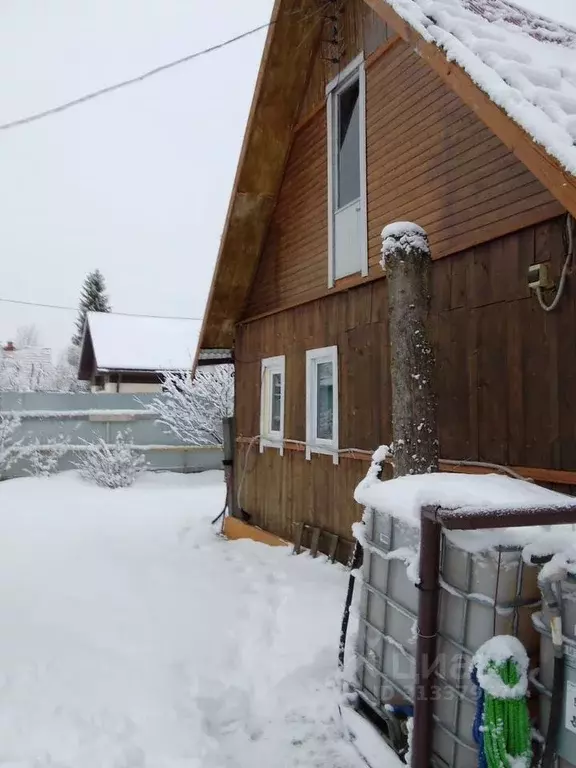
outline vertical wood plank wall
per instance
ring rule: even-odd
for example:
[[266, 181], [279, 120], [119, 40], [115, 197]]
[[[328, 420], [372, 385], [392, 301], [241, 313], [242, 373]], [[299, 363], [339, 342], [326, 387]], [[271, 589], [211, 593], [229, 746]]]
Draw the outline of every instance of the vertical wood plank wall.
[[[397, 42], [367, 69], [367, 185], [370, 274], [375, 276], [379, 269], [381, 227], [396, 220], [415, 220], [428, 230], [435, 258], [457, 252], [562, 213], [562, 207], [531, 173], [405, 43]], [[327, 294], [327, 160], [326, 113], [323, 107], [296, 132], [267, 238], [245, 310], [245, 318]]]
[[[527, 268], [532, 262], [551, 261], [552, 274], [559, 275], [564, 252], [562, 216], [435, 262], [433, 272], [433, 322], [438, 378], [441, 455], [445, 458], [481, 460], [523, 466], [576, 470], [576, 345], [575, 341], [576, 299], [573, 281], [568, 281], [565, 294], [556, 312], [545, 314], [527, 288]], [[340, 404], [340, 447], [370, 449], [390, 439], [390, 393], [386, 282], [385, 278], [238, 326], [236, 354], [237, 398], [237, 434], [248, 438], [259, 431], [260, 362], [263, 357], [286, 354], [286, 396], [285, 437], [305, 440], [305, 349], [337, 344], [339, 351]], [[237, 445], [238, 483], [245, 468], [240, 501], [257, 525], [290, 539], [294, 520], [318, 524], [349, 539], [351, 523], [360, 518], [361, 510], [353, 500], [353, 489], [368, 466], [363, 462], [342, 458], [336, 467], [330, 457], [313, 455], [308, 462], [301, 453], [268, 449], [261, 455], [255, 444], [247, 457], [247, 445]]]

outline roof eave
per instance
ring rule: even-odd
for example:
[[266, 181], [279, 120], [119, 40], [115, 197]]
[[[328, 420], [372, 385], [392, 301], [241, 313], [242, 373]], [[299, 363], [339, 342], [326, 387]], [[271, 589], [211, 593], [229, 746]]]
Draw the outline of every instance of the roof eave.
[[572, 215], [576, 216], [576, 177], [566, 171], [556, 159], [552, 156], [506, 113], [475, 83], [467, 72], [455, 62], [448, 60], [444, 51], [437, 45], [424, 39], [418, 30], [398, 14], [386, 0], [364, 0], [382, 19], [392, 27], [435, 72], [452, 91], [457, 94], [478, 117], [539, 180]]
[[[198, 348], [233, 348], [234, 326], [244, 306], [245, 298], [252, 283], [270, 217], [272, 213], [291, 142], [292, 130], [297, 118], [310, 63], [321, 26], [321, 15], [315, 0], [276, 0], [260, 67], [220, 246], [203, 321]], [[281, 104], [276, 103], [279, 91], [283, 94]], [[285, 67], [284, 62], [289, 59], [291, 67]]]

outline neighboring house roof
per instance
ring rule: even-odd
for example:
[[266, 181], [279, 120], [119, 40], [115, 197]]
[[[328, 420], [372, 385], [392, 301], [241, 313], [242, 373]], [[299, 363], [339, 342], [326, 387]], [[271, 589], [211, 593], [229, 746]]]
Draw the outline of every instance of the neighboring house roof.
[[96, 369], [100, 371], [144, 371], [149, 372], [190, 369], [195, 357], [200, 327], [200, 321], [127, 316], [112, 313], [88, 312], [81, 356], [81, 378], [89, 377], [92, 371], [88, 371], [85, 358], [89, 346], [92, 345]]
[[[572, 214], [576, 215], [576, 30], [544, 18], [505, 0], [365, 0], [369, 6], [403, 38]], [[322, 27], [318, 14], [301, 15], [299, 0], [276, 0], [236, 177], [203, 324], [199, 348], [232, 348], [234, 325], [240, 319], [258, 263], [281, 180], [309, 69]]]
[[2, 366], [0, 381], [3, 385], [9, 384], [9, 388], [18, 388], [24, 391], [39, 388], [46, 383], [46, 377], [50, 377], [54, 370], [52, 359], [52, 352], [50, 348], [36, 347], [25, 347], [12, 349], [4, 349], [0, 344], [0, 362]]
[[24, 369], [30, 369], [33, 367], [46, 369], [52, 367], [52, 352], [50, 348], [26, 346], [28, 347], [16, 348], [13, 350], [3, 350], [0, 346], [0, 357], [13, 362]]

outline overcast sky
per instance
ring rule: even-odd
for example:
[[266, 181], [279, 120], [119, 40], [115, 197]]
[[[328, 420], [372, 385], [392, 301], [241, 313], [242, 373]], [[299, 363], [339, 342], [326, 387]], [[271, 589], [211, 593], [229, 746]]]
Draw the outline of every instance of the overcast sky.
[[[125, 90], [27, 126], [0, 133], [0, 297], [75, 306], [85, 273], [97, 267], [105, 274], [114, 310], [201, 317], [209, 286], [266, 32], [261, 33]], [[212, 0], [208, 3], [198, 0], [3, 0], [0, 15], [0, 123], [43, 109], [224, 40], [268, 21], [273, 0]], [[38, 323], [43, 343], [59, 350], [66, 344], [73, 330], [74, 313], [0, 304], [0, 341], [13, 337], [18, 324]]]
[[[0, 297], [75, 306], [85, 273], [97, 267], [105, 274], [114, 310], [126, 312], [202, 316], [265, 36], [264, 32], [140, 84], [37, 123], [0, 134]], [[239, 34], [269, 20], [273, 0], [211, 0], [210, 5], [198, 0], [3, 0], [0, 15], [0, 123], [47, 108]], [[0, 301], [0, 340], [9, 340], [19, 325], [35, 323], [41, 328], [42, 342], [57, 350], [65, 346], [73, 330], [74, 312], [14, 306]], [[561, 20], [572, 20], [576, 0], [546, 0], [544, 12]], [[544, 10], [542, 0], [518, 0], [527, 8]]]
[[511, 0], [517, 4], [536, 13], [540, 13], [558, 21], [570, 24], [576, 27], [576, 0]]

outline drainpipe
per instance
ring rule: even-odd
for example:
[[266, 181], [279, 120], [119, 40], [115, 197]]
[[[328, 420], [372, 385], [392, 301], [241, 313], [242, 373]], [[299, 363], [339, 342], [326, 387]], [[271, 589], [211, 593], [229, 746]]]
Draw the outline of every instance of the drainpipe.
[[432, 751], [433, 723], [433, 690], [437, 658], [436, 654], [438, 622], [439, 582], [441, 536], [441, 526], [427, 515], [424, 508], [421, 515], [420, 554], [420, 572], [417, 637], [416, 656], [416, 675], [414, 701], [414, 725], [412, 748], [412, 768], [428, 768]]

